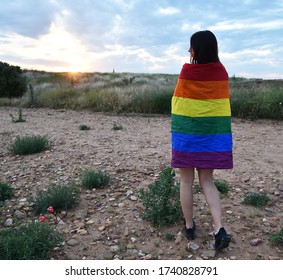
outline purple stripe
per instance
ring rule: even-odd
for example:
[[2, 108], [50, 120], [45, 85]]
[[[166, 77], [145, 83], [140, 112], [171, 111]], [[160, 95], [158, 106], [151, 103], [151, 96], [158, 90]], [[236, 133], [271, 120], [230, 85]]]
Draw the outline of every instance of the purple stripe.
[[172, 150], [172, 157], [171, 166], [175, 168], [194, 168], [217, 169], [233, 169], [233, 158], [232, 151], [218, 152], [185, 152], [174, 150]]

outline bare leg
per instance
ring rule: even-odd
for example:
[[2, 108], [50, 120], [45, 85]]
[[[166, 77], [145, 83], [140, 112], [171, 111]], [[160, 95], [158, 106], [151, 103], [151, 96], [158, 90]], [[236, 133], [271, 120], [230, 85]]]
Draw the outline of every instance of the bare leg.
[[192, 228], [193, 226], [193, 193], [192, 188], [194, 180], [194, 169], [192, 168], [180, 168], [180, 197], [181, 205], [183, 213], [186, 223], [186, 227], [188, 228]]
[[219, 192], [216, 187], [213, 180], [213, 169], [199, 169], [199, 178], [200, 184], [203, 190], [205, 198], [211, 213], [213, 220], [215, 233], [217, 233], [222, 226], [222, 221], [221, 208], [220, 201]]

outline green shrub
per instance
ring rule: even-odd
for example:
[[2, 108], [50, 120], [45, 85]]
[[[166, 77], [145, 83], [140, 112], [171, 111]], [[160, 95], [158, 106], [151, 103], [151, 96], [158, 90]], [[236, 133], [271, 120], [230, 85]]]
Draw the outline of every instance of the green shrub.
[[0, 181], [0, 201], [4, 201], [11, 198], [12, 196], [12, 187], [8, 184], [4, 182]]
[[227, 194], [229, 190], [229, 186], [227, 182], [223, 180], [215, 180], [214, 182], [216, 187], [221, 194]]
[[166, 232], [165, 235], [165, 239], [169, 241], [172, 241], [174, 239], [175, 235], [174, 233], [170, 232]]
[[53, 248], [60, 245], [64, 241], [61, 235], [49, 225], [44, 223], [33, 222], [26, 225], [15, 228], [11, 228], [5, 229], [0, 231], [0, 259], [5, 260], [44, 260], [50, 258], [50, 253]]
[[110, 181], [110, 175], [105, 172], [99, 171], [86, 170], [82, 175], [82, 182], [83, 186], [87, 189], [100, 188], [102, 188], [108, 185]]
[[46, 191], [40, 189], [36, 194], [36, 196], [31, 199], [34, 211], [38, 214], [47, 212], [47, 207], [52, 206], [56, 211], [63, 210], [67, 210], [75, 207], [79, 200], [79, 190], [77, 186], [73, 184], [69, 186], [65, 185], [53, 185], [49, 187]]
[[151, 221], [154, 225], [158, 226], [162, 226], [166, 224], [171, 224], [181, 219], [182, 213], [179, 196], [180, 194], [179, 189], [179, 185], [174, 181], [175, 174], [174, 170], [168, 167], [163, 170], [160, 175], [159, 179], [154, 182], [154, 183], [149, 185], [148, 190], [140, 189], [140, 197], [143, 204], [145, 208], [141, 218]]
[[79, 126], [79, 129], [82, 130], [90, 130], [90, 127], [86, 125], [83, 124]]
[[0, 98], [4, 97], [13, 98], [13, 97], [17, 98], [23, 96], [27, 89], [27, 79], [23, 76], [22, 72], [23, 73], [22, 69], [18, 66], [9, 65], [8, 63], [2, 62], [0, 60]]
[[262, 118], [272, 119], [276, 119], [283, 120], [283, 91], [282, 86], [273, 86], [273, 87], [263, 84], [259, 85], [255, 84], [248, 87], [245, 87], [243, 82], [243, 86], [235, 89], [231, 89], [231, 106], [232, 116], [236, 117], [245, 118], [255, 119]]
[[273, 246], [282, 246], [283, 244], [283, 226], [278, 233], [271, 234], [269, 238], [270, 241]]
[[243, 203], [246, 204], [255, 206], [261, 208], [259, 207], [263, 207], [269, 200], [269, 198], [266, 193], [258, 193], [252, 192], [248, 192], [244, 194], [244, 199]]
[[47, 138], [46, 136], [22, 136], [24, 137], [17, 136], [16, 139], [12, 145], [11, 144], [10, 151], [15, 155], [24, 155], [38, 153], [47, 150], [51, 148], [51, 144]]
[[43, 90], [38, 92], [37, 99], [37, 105], [39, 106], [48, 107], [54, 109], [63, 109], [61, 108], [70, 109], [76, 109], [80, 106], [78, 101], [80, 97], [81, 91], [73, 88], [67, 87], [61, 87], [63, 88], [58, 88], [47, 90], [49, 91]]
[[113, 128], [111, 129], [116, 130], [122, 130], [123, 128], [123, 126], [119, 124], [114, 123]]

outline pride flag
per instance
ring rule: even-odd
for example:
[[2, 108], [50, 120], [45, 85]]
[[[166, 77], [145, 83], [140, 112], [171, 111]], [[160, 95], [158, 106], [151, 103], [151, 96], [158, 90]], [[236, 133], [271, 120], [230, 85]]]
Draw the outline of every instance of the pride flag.
[[233, 168], [232, 142], [231, 121], [231, 112], [229, 94], [229, 80], [227, 72], [223, 65], [219, 62], [204, 64], [184, 64], [179, 77], [172, 99], [171, 126], [172, 134], [172, 157], [171, 166], [177, 168], [198, 168], [221, 169], [229, 169]]

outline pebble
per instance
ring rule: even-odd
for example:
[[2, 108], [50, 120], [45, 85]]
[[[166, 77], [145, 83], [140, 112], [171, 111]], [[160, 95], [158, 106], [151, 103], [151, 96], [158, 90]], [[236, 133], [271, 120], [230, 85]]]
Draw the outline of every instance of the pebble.
[[67, 245], [74, 247], [72, 246], [76, 246], [79, 245], [79, 241], [75, 239], [71, 239], [66, 242], [67, 244]]
[[198, 250], [200, 246], [198, 244], [191, 242], [190, 241], [187, 245], [187, 247], [189, 250], [196, 251]]
[[254, 246], [258, 246], [261, 242], [262, 244], [262, 240], [258, 238], [256, 238], [251, 240], [250, 241], [250, 245]]
[[7, 227], [9, 227], [13, 225], [13, 219], [9, 218], [4, 222], [4, 226]]

